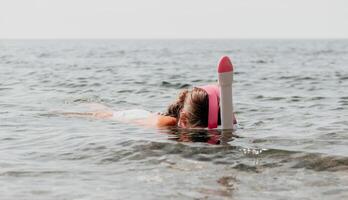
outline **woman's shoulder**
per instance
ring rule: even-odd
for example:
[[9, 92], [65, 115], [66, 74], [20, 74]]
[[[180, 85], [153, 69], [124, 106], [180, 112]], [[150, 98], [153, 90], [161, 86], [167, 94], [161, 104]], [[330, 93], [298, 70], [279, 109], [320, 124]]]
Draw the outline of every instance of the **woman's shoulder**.
[[177, 122], [176, 118], [168, 116], [162, 115], [158, 115], [157, 118], [157, 127], [175, 126], [176, 126]]

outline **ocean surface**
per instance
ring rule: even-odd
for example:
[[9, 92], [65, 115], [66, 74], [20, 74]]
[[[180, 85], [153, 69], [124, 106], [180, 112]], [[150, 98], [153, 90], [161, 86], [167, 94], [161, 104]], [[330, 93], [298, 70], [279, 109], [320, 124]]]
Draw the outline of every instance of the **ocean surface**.
[[[47, 199], [196, 199], [348, 199], [348, 40], [0, 40], [0, 200]], [[164, 112], [168, 104], [172, 102], [181, 89], [217, 82], [216, 68], [219, 58], [224, 55], [230, 56], [235, 68], [233, 91], [235, 112], [239, 123], [239, 129], [232, 134], [228, 133], [173, 129], [155, 129], [107, 120], [98, 120], [93, 118], [64, 116], [60, 112], [90, 111], [90, 105], [101, 104], [116, 110], [143, 109], [155, 112]], [[211, 142], [214, 137], [220, 140]]]

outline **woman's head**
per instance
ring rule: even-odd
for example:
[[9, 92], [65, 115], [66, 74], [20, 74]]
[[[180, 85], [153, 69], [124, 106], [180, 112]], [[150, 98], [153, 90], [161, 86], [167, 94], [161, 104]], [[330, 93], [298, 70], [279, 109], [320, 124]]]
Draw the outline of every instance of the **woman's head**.
[[171, 104], [168, 108], [167, 115], [177, 118], [178, 126], [185, 128], [201, 127], [204, 128], [208, 126], [209, 98], [207, 92], [203, 89], [194, 87], [191, 91], [185, 90], [180, 93], [175, 103]]

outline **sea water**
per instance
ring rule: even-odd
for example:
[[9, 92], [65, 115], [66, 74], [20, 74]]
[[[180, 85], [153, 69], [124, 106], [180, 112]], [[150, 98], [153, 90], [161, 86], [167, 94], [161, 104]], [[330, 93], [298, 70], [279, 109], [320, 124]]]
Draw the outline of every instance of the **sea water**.
[[[0, 40], [0, 199], [190, 199], [348, 199], [348, 40]], [[222, 55], [230, 56], [235, 68], [233, 89], [235, 109], [240, 128], [231, 135], [212, 144], [209, 132], [182, 131], [178, 129], [156, 129], [108, 120], [97, 120], [92, 118], [64, 116], [59, 112], [90, 111], [93, 104], [101, 104], [115, 110], [142, 109], [154, 112], [164, 112], [168, 104], [175, 100], [177, 93], [183, 89], [217, 82], [216, 65]]]

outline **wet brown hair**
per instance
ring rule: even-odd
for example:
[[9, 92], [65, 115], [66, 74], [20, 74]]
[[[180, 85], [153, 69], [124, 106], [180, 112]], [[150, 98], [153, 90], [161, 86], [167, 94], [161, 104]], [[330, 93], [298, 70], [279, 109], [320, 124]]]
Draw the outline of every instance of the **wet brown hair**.
[[[180, 116], [180, 112], [183, 108], [187, 114], [188, 123], [193, 127], [207, 127], [208, 125], [209, 100], [208, 95], [204, 89], [194, 87], [192, 91], [184, 90], [180, 92], [176, 101], [170, 105], [168, 107], [167, 111], [165, 115], [174, 117], [178, 120]], [[219, 110], [218, 124], [222, 123], [221, 122], [220, 117], [220, 112]]]
[[179, 93], [177, 98], [176, 101], [169, 105], [166, 112], [165, 111], [164, 115], [173, 117], [177, 119], [179, 118], [180, 112], [182, 109], [184, 105], [184, 100], [185, 102], [186, 97], [189, 92], [186, 88], [185, 90], [183, 90]]

